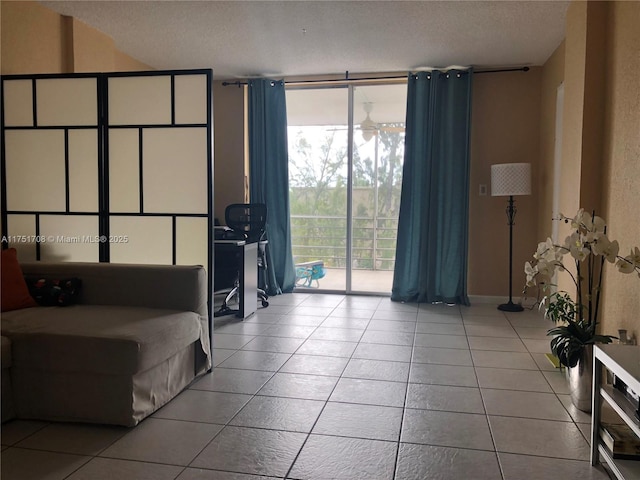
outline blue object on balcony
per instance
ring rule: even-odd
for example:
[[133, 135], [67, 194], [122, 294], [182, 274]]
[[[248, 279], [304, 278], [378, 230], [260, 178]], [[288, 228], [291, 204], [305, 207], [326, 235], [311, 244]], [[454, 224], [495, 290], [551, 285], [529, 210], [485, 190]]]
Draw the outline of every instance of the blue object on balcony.
[[[301, 263], [295, 265], [296, 275], [296, 286], [302, 287], [319, 288], [319, 280], [325, 276], [326, 272], [324, 268], [324, 262], [319, 260], [317, 261], [313, 261]], [[312, 283], [314, 280], [316, 283], [315, 287]]]

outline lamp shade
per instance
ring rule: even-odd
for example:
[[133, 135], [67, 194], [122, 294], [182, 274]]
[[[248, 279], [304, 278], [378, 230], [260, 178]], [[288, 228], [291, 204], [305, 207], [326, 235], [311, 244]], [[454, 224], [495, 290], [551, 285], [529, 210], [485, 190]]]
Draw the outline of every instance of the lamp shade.
[[491, 196], [506, 196], [527, 195], [531, 195], [531, 164], [527, 163], [508, 163], [504, 164], [496, 164], [491, 166]]

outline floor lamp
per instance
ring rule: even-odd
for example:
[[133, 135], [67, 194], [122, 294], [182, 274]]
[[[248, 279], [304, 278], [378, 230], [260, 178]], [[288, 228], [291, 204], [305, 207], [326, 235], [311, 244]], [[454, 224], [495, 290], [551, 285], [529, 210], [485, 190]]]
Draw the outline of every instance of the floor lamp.
[[516, 211], [515, 202], [513, 197], [517, 195], [531, 195], [531, 165], [528, 163], [508, 163], [506, 164], [497, 164], [491, 166], [491, 196], [509, 196], [506, 212], [509, 228], [509, 299], [508, 303], [499, 305], [498, 309], [502, 311], [513, 312], [523, 311], [523, 307], [519, 304], [512, 303], [512, 278], [513, 256], [513, 228]]

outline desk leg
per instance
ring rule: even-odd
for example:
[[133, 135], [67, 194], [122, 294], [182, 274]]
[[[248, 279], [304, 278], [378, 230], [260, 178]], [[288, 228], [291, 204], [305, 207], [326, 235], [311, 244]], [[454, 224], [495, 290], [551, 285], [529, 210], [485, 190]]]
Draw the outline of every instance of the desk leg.
[[257, 257], [258, 243], [251, 243], [243, 246], [244, 252], [240, 277], [239, 294], [239, 308], [238, 317], [245, 319], [255, 313], [257, 309], [258, 268], [257, 263]]
[[591, 465], [596, 466], [599, 461], [599, 453], [598, 449], [599, 443], [599, 431], [601, 412], [601, 399], [600, 390], [602, 382], [602, 365], [597, 357], [594, 348], [592, 387], [592, 408], [591, 431]]

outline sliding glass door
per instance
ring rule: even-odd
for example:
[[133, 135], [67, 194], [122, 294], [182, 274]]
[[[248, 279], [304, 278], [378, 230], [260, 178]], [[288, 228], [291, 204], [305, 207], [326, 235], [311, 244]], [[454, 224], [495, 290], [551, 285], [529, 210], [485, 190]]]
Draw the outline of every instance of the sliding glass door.
[[392, 284], [402, 168], [406, 98], [406, 84], [380, 85], [346, 85], [318, 88], [288, 88], [287, 105], [290, 171], [289, 176], [293, 253], [297, 269], [297, 287], [352, 293], [390, 293]]

